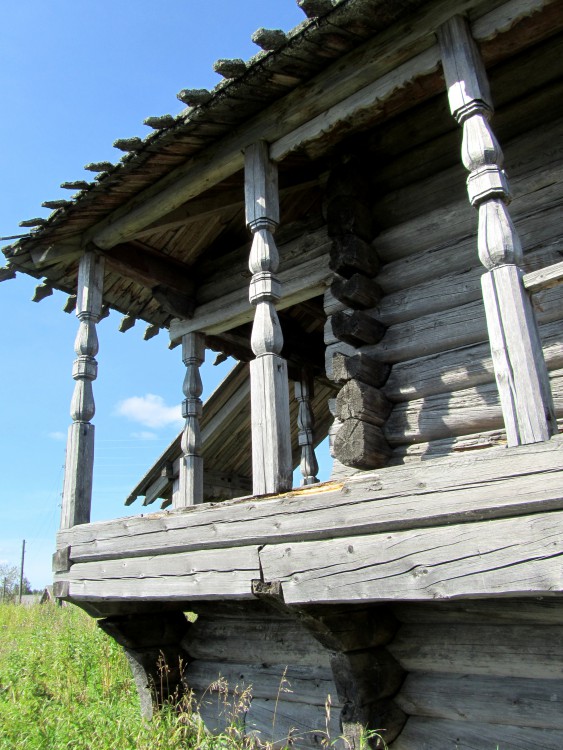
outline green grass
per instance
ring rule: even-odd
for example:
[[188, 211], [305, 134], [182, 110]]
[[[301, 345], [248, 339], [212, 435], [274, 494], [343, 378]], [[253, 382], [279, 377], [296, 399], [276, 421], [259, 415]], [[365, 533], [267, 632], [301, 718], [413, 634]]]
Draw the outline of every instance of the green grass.
[[210, 738], [187, 702], [177, 710], [163, 710], [150, 724], [141, 719], [138, 698], [125, 656], [119, 646], [96, 626], [95, 621], [75, 607], [60, 608], [48, 605], [28, 608], [12, 605], [0, 605], [0, 750], [157, 750], [176, 750], [194, 748], [205, 750], [228, 750], [245, 746], [234, 724], [224, 736]]
[[[240, 695], [229, 726], [223, 735], [215, 736], [208, 735], [189, 696], [178, 705], [164, 707], [150, 723], [141, 718], [139, 700], [124, 653], [116, 643], [98, 628], [94, 620], [75, 607], [60, 608], [53, 605], [26, 607], [10, 604], [0, 604], [0, 750], [197, 750], [242, 750], [259, 747], [271, 750], [272, 745], [244, 737], [238, 726], [251, 697], [249, 691]], [[367, 733], [362, 737], [360, 750], [369, 750], [369, 740], [380, 736], [375, 733]], [[325, 748], [333, 747], [336, 741], [327, 738]]]

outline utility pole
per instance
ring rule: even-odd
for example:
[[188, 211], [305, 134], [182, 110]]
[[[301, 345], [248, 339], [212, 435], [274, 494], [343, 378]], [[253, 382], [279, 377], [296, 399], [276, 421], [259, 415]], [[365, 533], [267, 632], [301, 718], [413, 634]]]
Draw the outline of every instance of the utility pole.
[[25, 547], [25, 538], [22, 543], [21, 563], [20, 572], [19, 598], [20, 605], [22, 601], [23, 583], [24, 571]]

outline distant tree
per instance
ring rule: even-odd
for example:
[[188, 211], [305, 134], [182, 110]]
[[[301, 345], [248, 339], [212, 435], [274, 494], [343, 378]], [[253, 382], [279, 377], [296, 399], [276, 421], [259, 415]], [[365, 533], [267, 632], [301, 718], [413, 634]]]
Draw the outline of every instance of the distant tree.
[[[13, 601], [19, 596], [19, 581], [20, 571], [17, 566], [4, 563], [0, 565], [0, 596], [2, 601]], [[23, 580], [22, 593], [24, 594], [33, 593], [29, 581], [24, 576]]]

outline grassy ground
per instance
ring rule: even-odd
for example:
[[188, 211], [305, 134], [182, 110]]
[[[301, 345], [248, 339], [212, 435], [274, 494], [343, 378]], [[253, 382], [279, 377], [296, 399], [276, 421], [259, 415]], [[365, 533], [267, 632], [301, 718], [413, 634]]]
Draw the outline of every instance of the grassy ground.
[[140, 718], [139, 702], [126, 660], [120, 648], [98, 628], [93, 620], [75, 607], [60, 608], [48, 605], [27, 608], [14, 605], [0, 605], [0, 750], [175, 750], [197, 748], [204, 750], [237, 750], [244, 746], [235, 726], [222, 737], [208, 737], [193, 711], [186, 704], [183, 711], [164, 711], [148, 724]]
[[[120, 647], [98, 628], [94, 620], [75, 607], [60, 608], [53, 605], [26, 607], [10, 604], [0, 604], [0, 750], [246, 750], [257, 747], [272, 750], [272, 745], [241, 736], [238, 723], [251, 695], [243, 695], [238, 705], [241, 716], [235, 716], [223, 736], [209, 736], [188, 698], [180, 705], [163, 710], [149, 723], [141, 719], [138, 697], [125, 656]], [[365, 750], [369, 747], [367, 734], [358, 750]], [[327, 739], [326, 748], [335, 744]], [[348, 743], [340, 741], [339, 748]]]

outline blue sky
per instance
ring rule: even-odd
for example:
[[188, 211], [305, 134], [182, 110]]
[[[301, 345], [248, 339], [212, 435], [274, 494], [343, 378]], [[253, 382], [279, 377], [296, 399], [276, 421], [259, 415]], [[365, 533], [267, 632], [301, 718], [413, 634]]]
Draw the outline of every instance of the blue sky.
[[[58, 0], [22, 0], [2, 3], [0, 10], [0, 143], [0, 236], [22, 233], [18, 221], [50, 213], [40, 207], [42, 201], [70, 196], [58, 186], [64, 181], [92, 178], [82, 167], [90, 161], [117, 161], [122, 154], [111, 146], [115, 138], [147, 134], [143, 119], [150, 115], [175, 114], [183, 108], [175, 94], [183, 88], [213, 87], [220, 79], [211, 67], [218, 57], [251, 57], [258, 50], [249, 37], [260, 26], [289, 30], [305, 17], [293, 0], [165, 0], [116, 0], [109, 2]], [[65, 445], [73, 383], [71, 373], [77, 318], [61, 311], [66, 297], [58, 292], [37, 304], [30, 301], [37, 281], [19, 274], [17, 279], [0, 283], [0, 562], [18, 564], [22, 538], [27, 540], [26, 574], [35, 588], [51, 581], [51, 556], [59, 521]], [[99, 325], [99, 377], [95, 384], [97, 436], [93, 520], [126, 515], [122, 502], [147, 467], [182, 427], [178, 415], [183, 371], [179, 350], [168, 351], [165, 332], [148, 342], [141, 340], [145, 325], [139, 323], [125, 335], [117, 332], [120, 315], [113, 313]], [[206, 397], [228, 370], [228, 365], [212, 368], [212, 353], [202, 372]]]

